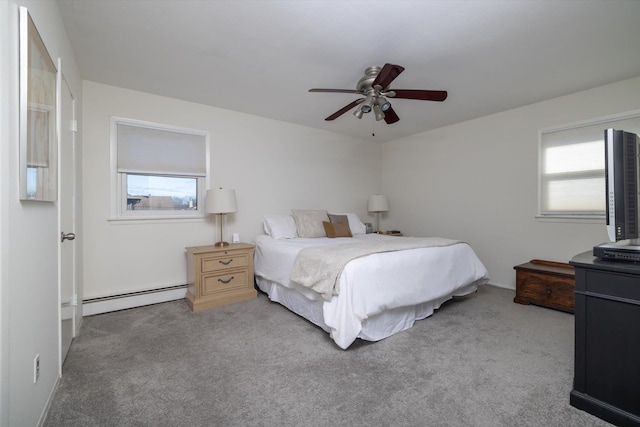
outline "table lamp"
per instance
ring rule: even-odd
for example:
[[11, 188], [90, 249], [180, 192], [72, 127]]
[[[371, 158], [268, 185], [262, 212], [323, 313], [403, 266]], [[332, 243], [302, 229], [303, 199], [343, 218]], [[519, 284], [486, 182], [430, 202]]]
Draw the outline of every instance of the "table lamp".
[[226, 214], [236, 212], [237, 208], [235, 190], [219, 188], [217, 189], [207, 190], [206, 194], [205, 213], [217, 214], [220, 225], [220, 241], [214, 244], [217, 246], [222, 247], [230, 245], [229, 243], [224, 241], [223, 228], [223, 224]]
[[389, 210], [389, 205], [387, 199], [384, 195], [371, 195], [368, 200], [368, 211], [376, 213], [376, 231], [379, 235], [380, 231], [379, 226], [379, 221], [381, 212], [385, 212]]

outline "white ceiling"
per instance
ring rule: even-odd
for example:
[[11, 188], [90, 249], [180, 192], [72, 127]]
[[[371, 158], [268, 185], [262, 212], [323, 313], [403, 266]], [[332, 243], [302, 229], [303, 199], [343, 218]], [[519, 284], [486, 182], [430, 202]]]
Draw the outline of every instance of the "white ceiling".
[[[465, 0], [398, 1], [166, 0], [57, 0], [83, 79], [190, 101], [378, 141], [386, 141], [640, 75], [640, 0]], [[401, 121], [391, 125], [374, 121], [371, 113], [358, 120], [350, 112], [329, 123], [323, 119], [359, 97], [350, 93], [308, 93], [308, 88], [354, 88], [366, 67], [388, 62], [405, 66], [405, 71], [391, 84], [391, 88], [445, 90], [450, 94], [444, 103], [409, 100], [390, 100]]]

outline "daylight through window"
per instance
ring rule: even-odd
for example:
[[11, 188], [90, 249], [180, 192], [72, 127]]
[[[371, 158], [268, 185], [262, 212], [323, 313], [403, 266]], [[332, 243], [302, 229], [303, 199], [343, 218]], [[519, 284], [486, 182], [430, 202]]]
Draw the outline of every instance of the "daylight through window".
[[189, 210], [196, 211], [198, 207], [198, 191], [197, 178], [165, 176], [126, 174], [127, 210], [144, 210], [148, 211], [153, 210], [185, 211]]

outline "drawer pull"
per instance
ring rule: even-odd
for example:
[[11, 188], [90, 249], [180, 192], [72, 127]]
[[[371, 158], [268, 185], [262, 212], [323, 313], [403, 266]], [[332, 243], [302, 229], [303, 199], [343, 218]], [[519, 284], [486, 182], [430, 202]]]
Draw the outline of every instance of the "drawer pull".
[[234, 278], [234, 276], [232, 276], [227, 280], [226, 281], [224, 280], [219, 278], [218, 281], [224, 284], [227, 284], [231, 282]]
[[549, 287], [546, 288], [546, 293], [547, 295], [551, 295], [552, 291], [553, 290]]
[[233, 259], [228, 259], [230, 260], [226, 261], [219, 260], [219, 264], [220, 263], [226, 266], [227, 265], [229, 265], [232, 261], [233, 263]]

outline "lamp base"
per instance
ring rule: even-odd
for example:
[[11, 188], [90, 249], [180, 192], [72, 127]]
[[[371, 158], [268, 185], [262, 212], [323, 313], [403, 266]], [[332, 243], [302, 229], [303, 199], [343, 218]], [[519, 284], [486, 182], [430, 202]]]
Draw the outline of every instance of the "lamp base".
[[224, 247], [229, 246], [229, 243], [227, 242], [216, 242], [214, 245], [214, 246], [219, 247]]

